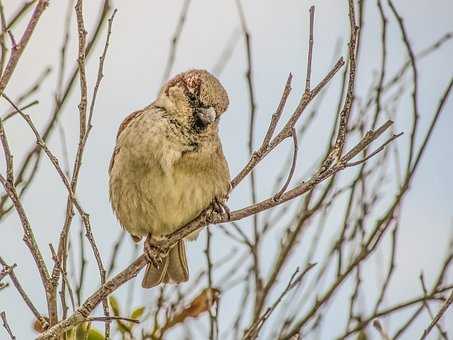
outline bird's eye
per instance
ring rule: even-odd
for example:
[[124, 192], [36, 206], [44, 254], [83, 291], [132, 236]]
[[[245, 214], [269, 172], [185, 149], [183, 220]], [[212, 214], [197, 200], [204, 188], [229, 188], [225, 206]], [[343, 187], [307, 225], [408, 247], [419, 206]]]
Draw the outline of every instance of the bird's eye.
[[199, 106], [198, 100], [196, 96], [194, 96], [196, 95], [190, 92], [187, 92], [187, 98], [188, 98], [190, 103], [192, 107], [196, 107]]

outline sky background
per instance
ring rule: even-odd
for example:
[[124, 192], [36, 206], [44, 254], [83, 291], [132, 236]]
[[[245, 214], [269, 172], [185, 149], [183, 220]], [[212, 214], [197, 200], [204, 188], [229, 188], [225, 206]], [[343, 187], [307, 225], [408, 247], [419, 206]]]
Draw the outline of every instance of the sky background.
[[[154, 100], [161, 83], [173, 33], [183, 2], [173, 0], [159, 1], [114, 1], [114, 7], [118, 8], [104, 71], [105, 75], [99, 94], [91, 133], [79, 182], [78, 197], [90, 214], [94, 233], [102, 253], [107, 254], [121, 231], [108, 202], [108, 166], [118, 126], [127, 114], [145, 106]], [[343, 41], [341, 52], [344, 56], [349, 32], [346, 1], [331, 0], [309, 1], [293, 1], [250, 0], [242, 2], [251, 36], [257, 109], [255, 146], [261, 141], [270, 118], [280, 98], [282, 89], [289, 72], [293, 74], [293, 91], [286, 107], [294, 108], [304, 87], [308, 31], [308, 8], [314, 4], [316, 9], [312, 83], [316, 83], [330, 68], [338, 39]], [[453, 223], [453, 149], [450, 144], [453, 124], [453, 101], [450, 96], [404, 205], [400, 235], [396, 280], [392, 283], [388, 298], [396, 302], [422, 294], [418, 277], [422, 270], [428, 282], [432, 282], [445, 255]], [[225, 46], [240, 26], [237, 10], [234, 1], [192, 0], [178, 46], [171, 75], [193, 68], [213, 69]], [[31, 84], [48, 65], [53, 71], [36, 96], [41, 103], [28, 110], [37, 125], [43, 128], [52, 109], [67, 1], [50, 1], [6, 90], [9, 97], [15, 97]], [[236, 175], [248, 159], [247, 143], [249, 106], [245, 77], [246, 61], [243, 41], [239, 40], [220, 78], [230, 97], [230, 106], [221, 123], [221, 134], [224, 150], [232, 175]], [[66, 192], [50, 163], [44, 158], [33, 184], [23, 200], [40, 246], [47, 260], [51, 264], [47, 243], [57, 244], [58, 234], [64, 220]], [[417, 1], [400, 0], [395, 3], [404, 19], [412, 46], [417, 53], [453, 29], [453, 2], [449, 0]], [[420, 137], [424, 135], [441, 93], [453, 75], [453, 44], [451, 40], [439, 50], [419, 63], [420, 95]], [[22, 240], [21, 228], [16, 214], [12, 213], [0, 223], [0, 255], [10, 263], [18, 263], [16, 274], [41, 311], [45, 310], [42, 289], [31, 257]], [[374, 1], [367, 1], [357, 87], [358, 94], [365, 94], [376, 74], [380, 61], [380, 21]], [[303, 155], [297, 171], [299, 176], [305, 173], [323, 150], [334, 116], [340, 77], [338, 75], [332, 83], [321, 112], [301, 145]], [[0, 293], [0, 309], [5, 310], [18, 339], [32, 338], [31, 317], [14, 289], [7, 289]], [[258, 169], [258, 197], [262, 199], [271, 195], [273, 179], [286, 159], [289, 148], [285, 144]], [[61, 119], [65, 131], [72, 165], [78, 139], [78, 111], [79, 91], [77, 86], [66, 103]], [[33, 136], [22, 120], [17, 118], [7, 121], [6, 130], [17, 163], [34, 142]], [[386, 5], [386, 14], [391, 20], [389, 27], [389, 75], [397, 70], [407, 57], [397, 25]], [[195, 274], [204, 264], [204, 236], [188, 246], [191, 271]], [[396, 122], [396, 131], [409, 131], [411, 125], [410, 96], [408, 91], [400, 107], [400, 117]], [[250, 203], [249, 185], [245, 182], [232, 194], [229, 205], [232, 210]], [[87, 66], [90, 93], [96, 77], [98, 60], [105, 36], [105, 30]], [[86, 1], [85, 9], [87, 30], [91, 33], [101, 0]], [[68, 65], [72, 66], [77, 55], [76, 24], [73, 18], [68, 49]], [[214, 249], [218, 258], [229, 252], [230, 246], [221, 234], [214, 234]], [[225, 316], [239, 304], [239, 295], [233, 291], [225, 300], [221, 311]], [[127, 240], [120, 253], [119, 269], [131, 261], [132, 243]], [[342, 326], [334, 312], [328, 319], [330, 328], [324, 335], [329, 340]], [[419, 334], [430, 320], [423, 316], [404, 339], [410, 339]], [[98, 274], [91, 265], [85, 292], [91, 292], [98, 284]], [[63, 155], [58, 133], [54, 132], [48, 144], [57, 155]], [[135, 306], [150, 300], [153, 292], [136, 289]], [[17, 5], [17, 0], [3, 0], [6, 17], [10, 17]], [[449, 331], [453, 332], [453, 312], [450, 308], [445, 319], [450, 321]], [[407, 133], [397, 141], [406, 147], [410, 137]], [[13, 33], [18, 40], [24, 26], [18, 24]], [[76, 218], [73, 224], [73, 237], [77, 239], [78, 223]], [[4, 101], [0, 103], [1, 112], [5, 112], [9, 106]], [[240, 225], [250, 229], [248, 219]], [[272, 249], [278, 246], [270, 240], [268, 246]], [[120, 289], [119, 295], [124, 297], [127, 289]], [[132, 283], [139, 286], [141, 276]], [[0, 163], [4, 172], [4, 160], [2, 156]], [[0, 340], [6, 335], [1, 329]]]

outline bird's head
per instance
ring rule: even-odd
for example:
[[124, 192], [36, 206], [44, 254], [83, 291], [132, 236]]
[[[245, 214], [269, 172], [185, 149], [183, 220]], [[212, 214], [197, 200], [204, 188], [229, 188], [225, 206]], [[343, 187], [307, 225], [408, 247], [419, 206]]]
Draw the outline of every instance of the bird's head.
[[166, 83], [161, 90], [155, 105], [163, 108], [177, 120], [181, 124], [197, 132], [202, 132], [211, 126], [216, 127], [219, 118], [227, 109], [229, 102], [227, 92], [215, 76], [204, 70], [191, 70], [177, 75]]

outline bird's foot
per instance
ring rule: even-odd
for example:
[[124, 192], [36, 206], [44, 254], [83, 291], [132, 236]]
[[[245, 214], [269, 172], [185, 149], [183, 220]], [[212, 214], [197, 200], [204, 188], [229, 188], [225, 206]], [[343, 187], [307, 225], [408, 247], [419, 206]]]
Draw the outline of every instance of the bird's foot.
[[157, 269], [161, 268], [163, 264], [165, 259], [168, 255], [169, 249], [168, 243], [165, 237], [158, 238], [154, 237], [149, 233], [144, 243], [144, 253], [149, 263], [150, 263]]
[[211, 206], [211, 211], [210, 218], [213, 219], [215, 214], [221, 215], [226, 214], [229, 220], [231, 217], [230, 212], [231, 212], [229, 208], [226, 204], [226, 198], [220, 198], [216, 197], [212, 203]]

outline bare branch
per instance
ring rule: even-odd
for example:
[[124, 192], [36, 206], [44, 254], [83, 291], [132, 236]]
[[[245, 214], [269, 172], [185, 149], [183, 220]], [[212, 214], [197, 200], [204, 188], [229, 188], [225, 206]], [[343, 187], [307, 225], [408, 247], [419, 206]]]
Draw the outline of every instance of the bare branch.
[[41, 314], [40, 314], [23, 288], [19, 281], [14, 272], [15, 264], [9, 266], [0, 256], [0, 264], [3, 266], [0, 276], [8, 275], [10, 278], [13, 284], [30, 310], [36, 318], [42, 324], [44, 328], [47, 328], [48, 320]]
[[285, 183], [279, 192], [275, 195], [275, 199], [277, 199], [278, 200], [281, 196], [287, 189], [293, 177], [295, 170], [295, 168], [297, 163], [298, 147], [297, 134], [294, 128], [291, 134], [294, 148], [293, 153], [293, 157], [289, 174], [287, 179]]
[[429, 325], [424, 331], [420, 339], [421, 340], [426, 338], [432, 329], [439, 321], [453, 302], [453, 292], [452, 290], [449, 297], [441, 307], [436, 315]]
[[[37, 169], [42, 156], [41, 151], [42, 149], [38, 146], [33, 146], [30, 150], [24, 157], [18, 170], [16, 177], [16, 187], [18, 192], [20, 198], [27, 190], [37, 172]], [[61, 93], [58, 102], [56, 102], [48, 122], [41, 134], [43, 140], [47, 141], [54, 129], [58, 120], [59, 115], [63, 106], [67, 99], [74, 85], [78, 71], [78, 67], [75, 66], [65, 88]], [[101, 31], [102, 26], [110, 8], [110, 0], [104, 0], [98, 18], [97, 18], [93, 35], [86, 48], [88, 56], [92, 50], [92, 48], [97, 40]], [[3, 195], [0, 201], [0, 218], [11, 209], [3, 208], [9, 196]], [[25, 174], [29, 171], [28, 176]]]
[[418, 72], [415, 60], [415, 56], [410, 42], [407, 34], [405, 26], [402, 19], [394, 5], [392, 0], [388, 0], [389, 7], [397, 20], [398, 24], [400, 28], [403, 40], [408, 53], [411, 67], [413, 75], [412, 108], [413, 119], [410, 140], [409, 156], [407, 164], [407, 171], [408, 173], [412, 165], [412, 160], [414, 156], [415, 141], [416, 137], [419, 116], [418, 107]]
[[314, 41], [313, 36], [314, 18], [315, 10], [315, 6], [311, 6], [309, 10], [310, 14], [309, 38], [309, 44], [307, 60], [307, 68], [306, 79], [305, 92], [309, 92], [311, 87], [310, 88], [311, 72], [312, 63], [313, 43]]
[[9, 325], [6, 316], [6, 312], [4, 311], [3, 310], [0, 314], [1, 320], [2, 318], [3, 326], [7, 332], [11, 340], [15, 340], [16, 338], [13, 333], [12, 330]]
[[176, 51], [179, 39], [183, 29], [190, 3], [190, 0], [185, 0], [183, 5], [173, 37], [169, 54], [163, 75], [162, 79], [162, 83], [168, 80], [169, 77], [176, 58]]
[[42, 14], [46, 8], [48, 4], [48, 0], [39, 0], [35, 8], [31, 18], [20, 40], [17, 45], [13, 46], [12, 52], [10, 56], [9, 60], [4, 70], [0, 79], [0, 94], [2, 94], [6, 87], [22, 54], [27, 44], [30, 39], [37, 24]]

